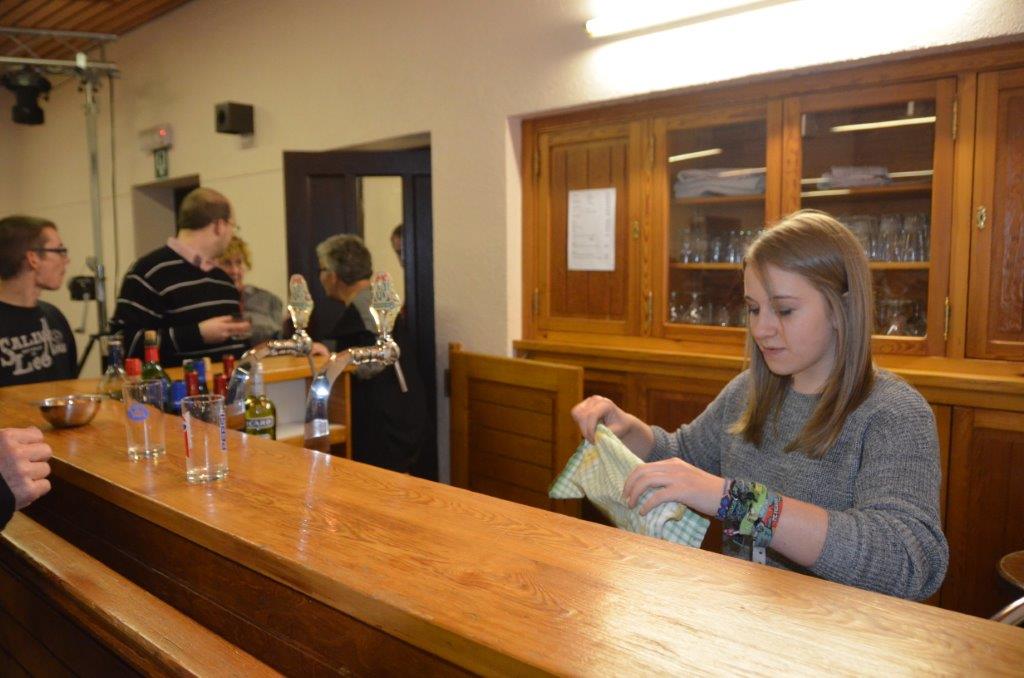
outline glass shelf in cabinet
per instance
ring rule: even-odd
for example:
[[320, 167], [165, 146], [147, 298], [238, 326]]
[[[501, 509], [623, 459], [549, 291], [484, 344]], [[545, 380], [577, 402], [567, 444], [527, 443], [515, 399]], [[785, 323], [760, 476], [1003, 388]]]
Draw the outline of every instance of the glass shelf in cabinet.
[[873, 261], [868, 263], [871, 270], [905, 270], [909, 271], [926, 270], [930, 269], [930, 262], [926, 261], [920, 262], [897, 262]]
[[682, 205], [714, 205], [719, 204], [742, 203], [763, 202], [765, 198], [764, 193], [758, 194], [732, 195], [697, 196], [691, 197], [678, 197], [674, 198], [675, 204]]
[[857, 198], [873, 198], [897, 195], [922, 194], [930, 193], [932, 186], [931, 182], [912, 182], [914, 183], [892, 184], [882, 186], [839, 188], [804, 191], [800, 194], [802, 198], [829, 198], [838, 197], [846, 199]]
[[685, 263], [670, 261], [670, 268], [674, 269], [691, 270], [731, 270], [740, 271], [742, 268], [742, 264], [736, 263]]

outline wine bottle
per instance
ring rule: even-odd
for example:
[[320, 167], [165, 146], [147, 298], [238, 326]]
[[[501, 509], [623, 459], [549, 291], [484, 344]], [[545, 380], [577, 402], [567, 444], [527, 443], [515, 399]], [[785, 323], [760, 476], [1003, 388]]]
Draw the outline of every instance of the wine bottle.
[[276, 408], [272, 401], [266, 396], [265, 390], [263, 369], [262, 364], [257, 363], [253, 376], [252, 394], [245, 399], [245, 433], [265, 438], [276, 439]]
[[164, 395], [165, 411], [173, 413], [170, 395], [171, 380], [160, 364], [159, 355], [159, 334], [154, 330], [147, 330], [144, 335], [144, 359], [141, 376], [143, 380], [159, 379], [164, 382]]

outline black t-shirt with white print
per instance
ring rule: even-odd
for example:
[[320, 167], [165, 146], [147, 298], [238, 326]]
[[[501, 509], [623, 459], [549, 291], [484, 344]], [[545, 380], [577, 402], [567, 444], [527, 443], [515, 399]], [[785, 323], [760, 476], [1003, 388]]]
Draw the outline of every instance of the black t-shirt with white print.
[[77, 356], [75, 339], [63, 314], [56, 307], [41, 301], [34, 307], [22, 307], [0, 302], [0, 386], [8, 386], [71, 378], [75, 378]]

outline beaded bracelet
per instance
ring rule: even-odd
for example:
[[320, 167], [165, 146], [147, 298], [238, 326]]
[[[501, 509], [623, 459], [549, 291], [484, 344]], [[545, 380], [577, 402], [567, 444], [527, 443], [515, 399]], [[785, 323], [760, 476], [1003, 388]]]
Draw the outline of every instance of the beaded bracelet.
[[760, 483], [726, 478], [723, 487], [723, 494], [717, 514], [718, 518], [727, 524], [724, 534], [727, 539], [735, 535], [752, 535], [753, 547], [764, 549], [770, 542], [781, 515], [782, 505], [782, 496]]

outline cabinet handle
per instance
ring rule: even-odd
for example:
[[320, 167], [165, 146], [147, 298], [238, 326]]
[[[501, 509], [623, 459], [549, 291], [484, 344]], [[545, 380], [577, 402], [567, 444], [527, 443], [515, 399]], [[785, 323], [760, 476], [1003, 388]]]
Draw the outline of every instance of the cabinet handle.
[[649, 289], [646, 293], [645, 316], [645, 327], [650, 328], [653, 320], [653, 292]]
[[976, 213], [976, 222], [978, 230], [982, 230], [985, 228], [987, 221], [987, 210], [985, 206], [979, 206]]

